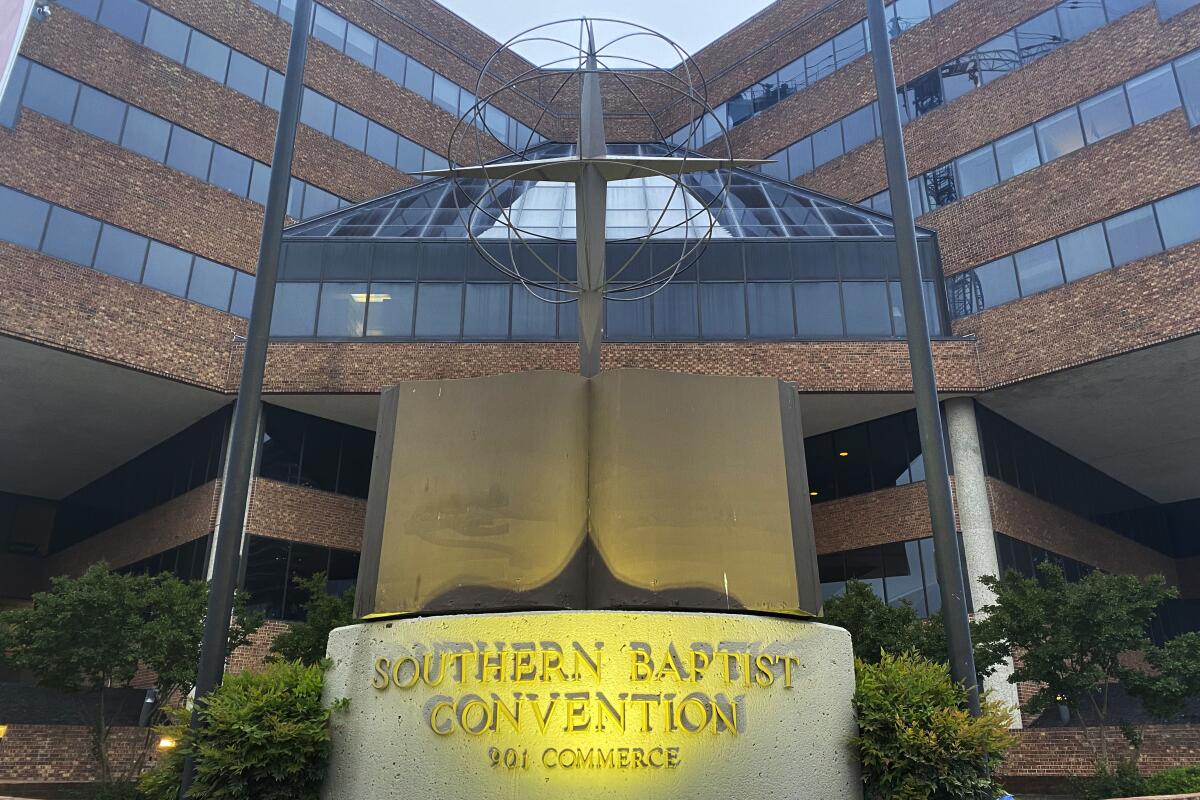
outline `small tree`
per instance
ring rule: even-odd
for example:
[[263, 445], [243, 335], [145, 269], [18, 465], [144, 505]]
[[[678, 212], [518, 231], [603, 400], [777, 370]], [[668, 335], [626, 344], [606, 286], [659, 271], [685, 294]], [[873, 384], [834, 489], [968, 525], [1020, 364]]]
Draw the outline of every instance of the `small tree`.
[[[92, 565], [81, 577], [54, 577], [50, 591], [34, 594], [32, 606], [0, 612], [0, 651], [14, 666], [30, 671], [40, 686], [79, 694], [81, 710], [88, 714], [87, 693], [95, 692], [96, 704], [90, 715], [91, 742], [101, 784], [114, 780], [106, 746], [110, 729], [103, 688], [128, 685], [141, 665], [154, 669], [160, 703], [187, 693], [194, 683], [209, 587], [205, 582], [183, 582], [168, 573], [152, 577], [115, 573], [103, 562]], [[230, 648], [244, 642], [261, 622], [261, 618], [245, 614], [242, 603], [231, 632]]]
[[1176, 593], [1161, 576], [1140, 577], [1093, 572], [1077, 582], [1068, 582], [1061, 568], [1049, 562], [1038, 565], [1037, 579], [1026, 578], [1011, 570], [1001, 578], [985, 577], [982, 581], [996, 593], [996, 603], [984, 609], [988, 616], [978, 627], [978, 635], [986, 645], [1021, 654], [1009, 682], [1032, 682], [1040, 686], [1026, 707], [1037, 713], [1061, 703], [1071, 708], [1094, 752], [1099, 745], [1099, 767], [1106, 772], [1111, 768], [1106, 740], [1102, 730], [1097, 740], [1080, 709], [1089, 709], [1101, 726], [1108, 721], [1109, 686], [1131, 673], [1120, 664], [1123, 654], [1151, 651], [1152, 645], [1146, 632], [1159, 604]]
[[276, 636], [272, 643], [272, 652], [285, 661], [298, 661], [304, 664], [316, 664], [325, 658], [329, 633], [335, 628], [351, 624], [355, 621], [353, 616], [354, 590], [352, 586], [339, 595], [331, 595], [326, 590], [327, 578], [325, 573], [318, 573], [309, 578], [295, 577], [293, 582], [306, 593], [307, 599], [303, 606], [305, 615], [304, 621], [294, 624]]
[[860, 734], [853, 740], [862, 760], [865, 800], [975, 800], [981, 797], [996, 797], [1000, 792], [992, 777], [1006, 750], [1017, 741], [1008, 731], [1010, 716], [1001, 704], [984, 699], [981, 716], [973, 718], [965, 708], [966, 691], [951, 679], [947, 666], [909, 655], [894, 656], [884, 653], [876, 664], [856, 661], [856, 689], [854, 702]]

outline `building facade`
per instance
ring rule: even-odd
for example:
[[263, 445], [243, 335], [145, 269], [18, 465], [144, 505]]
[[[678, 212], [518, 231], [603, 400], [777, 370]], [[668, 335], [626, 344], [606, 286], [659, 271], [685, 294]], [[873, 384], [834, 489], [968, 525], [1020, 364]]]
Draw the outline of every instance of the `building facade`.
[[[1165, 575], [1181, 592], [1161, 613], [1159, 636], [1200, 628], [1200, 425], [1196, 417], [1200, 331], [1200, 6], [1195, 0], [899, 0], [889, 7], [914, 202], [930, 238], [924, 261], [966, 566], [976, 608], [989, 601], [978, 577], [1053, 559], [1073, 578], [1090, 570]], [[29, 27], [0, 116], [0, 604], [24, 602], [54, 575], [78, 572], [100, 558], [117, 568], [205, 576], [233, 394], [236, 390], [290, 26], [290, 0], [61, 0]], [[239, 664], [262, 657], [267, 636], [300, 612], [291, 577], [327, 571], [333, 589], [350, 583], [356, 572], [380, 389], [402, 379], [465, 377], [527, 369], [576, 367], [570, 308], [540, 305], [446, 249], [452, 234], [424, 229], [409, 260], [349, 251], [313, 256], [303, 249], [366, 201], [419, 187], [419, 172], [446, 166], [451, 133], [496, 42], [431, 0], [322, 0], [316, 11], [288, 210], [290, 230], [267, 369], [262, 439], [248, 516], [244, 587], [271, 620], [261, 648], [237, 654]], [[849, 232], [851, 256], [810, 242], [802, 252], [777, 239], [809, 234], [790, 230], [739, 243], [720, 276], [697, 269], [660, 298], [610, 312], [604, 365], [770, 376], [796, 383], [801, 398], [822, 582], [828, 597], [854, 579], [927, 615], [940, 608], [894, 257], [862, 231]], [[794, 186], [868, 220], [890, 211], [862, 1], [780, 0], [694, 55], [737, 157], [773, 159], [761, 169], [764, 186]], [[576, 138], [570, 104], [531, 87], [501, 94], [483, 110], [493, 155]], [[609, 142], [684, 145], [716, 153], [720, 127], [705, 119], [691, 137], [686, 106], [656, 97], [653, 117], [617, 113], [610, 119]], [[530, 67], [514, 56], [496, 67], [514, 75]]]

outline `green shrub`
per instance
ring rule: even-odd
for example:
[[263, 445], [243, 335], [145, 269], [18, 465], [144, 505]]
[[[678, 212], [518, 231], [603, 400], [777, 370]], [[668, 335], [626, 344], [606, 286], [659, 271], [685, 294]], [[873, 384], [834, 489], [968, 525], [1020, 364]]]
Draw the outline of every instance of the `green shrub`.
[[1177, 794], [1200, 793], [1200, 766], [1189, 766], [1170, 769], [1145, 778], [1145, 794], [1154, 795], [1172, 795]]
[[973, 719], [965, 709], [966, 692], [951, 680], [947, 666], [910, 655], [895, 656], [883, 654], [878, 664], [856, 661], [856, 691], [854, 701], [860, 732], [854, 741], [862, 761], [866, 800], [975, 800], [980, 797], [995, 797], [1002, 793], [991, 777], [1005, 751], [1017, 741], [1008, 731], [1010, 716], [1001, 704], [985, 700], [982, 716]]
[[355, 590], [352, 586], [339, 595], [328, 594], [326, 590], [327, 580], [326, 573], [322, 572], [308, 578], [297, 576], [293, 580], [299, 590], [303, 591], [308, 598], [303, 605], [305, 617], [303, 621], [294, 623], [274, 638], [271, 648], [276, 657], [286, 661], [299, 661], [305, 664], [316, 664], [325, 658], [329, 633], [334, 629], [354, 623], [353, 609]]
[[1187, 794], [1200, 792], [1200, 766], [1174, 768], [1146, 777], [1140, 776], [1134, 759], [1121, 760], [1110, 772], [1099, 768], [1096, 774], [1077, 785], [1076, 793], [1081, 800], [1106, 800], [1110, 798]]
[[197, 800], [316, 800], [325, 773], [330, 746], [328, 725], [330, 710], [322, 706], [323, 667], [289, 662], [273, 662], [256, 671], [226, 677], [222, 685], [199, 705], [203, 726], [197, 731], [183, 731], [180, 746], [162, 760], [157, 768], [142, 779], [141, 790], [152, 800], [169, 800], [172, 786], [177, 787], [183, 755], [192, 754], [195, 758], [195, 778], [187, 797]]
[[140, 800], [137, 784], [131, 781], [116, 780], [97, 784], [93, 796], [93, 800]]

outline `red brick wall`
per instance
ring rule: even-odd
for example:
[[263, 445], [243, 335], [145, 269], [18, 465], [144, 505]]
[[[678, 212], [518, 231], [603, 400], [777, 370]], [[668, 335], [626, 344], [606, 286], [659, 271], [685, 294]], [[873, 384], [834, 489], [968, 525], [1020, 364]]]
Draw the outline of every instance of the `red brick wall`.
[[[1087, 777], [1095, 773], [1095, 755], [1099, 747], [1099, 730], [1095, 735], [1095, 750], [1085, 739], [1080, 728], [1045, 728], [1041, 729], [1024, 729], [1018, 732], [1020, 743], [1008, 753], [999, 772], [1000, 781], [1027, 781], [1032, 778], [1068, 777]], [[1179, 766], [1190, 766], [1200, 763], [1200, 725], [1147, 725], [1140, 763], [1144, 775]], [[1129, 758], [1134, 754], [1118, 728], [1105, 728], [1106, 740], [1112, 758]]]
[[288, 628], [288, 623], [277, 620], [267, 620], [253, 635], [250, 642], [234, 651], [230, 656], [226, 667], [228, 672], [236, 674], [243, 671], [255, 669], [263, 664], [271, 652], [271, 645], [275, 637]]
[[[6, 734], [0, 741], [0, 784], [89, 782], [97, 779], [97, 768], [91, 752], [89, 729], [85, 726], [59, 726], [14, 724], [9, 726]], [[156, 757], [155, 744], [158, 740], [144, 728], [114, 727], [109, 736], [108, 751], [113, 776], [129, 776], [149, 740], [149, 751], [145, 759], [145, 766], [152, 766]]]
[[356, 551], [360, 549], [365, 516], [366, 500], [260, 478], [254, 481], [247, 527], [253, 534]]

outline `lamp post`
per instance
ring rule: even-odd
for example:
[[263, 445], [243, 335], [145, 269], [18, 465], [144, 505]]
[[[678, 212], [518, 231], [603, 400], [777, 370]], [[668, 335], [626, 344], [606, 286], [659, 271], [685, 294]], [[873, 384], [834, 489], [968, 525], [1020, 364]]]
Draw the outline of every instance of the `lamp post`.
[[887, 32], [883, 0], [867, 0], [869, 32], [900, 272], [903, 305], [916, 408], [925, 469], [929, 509], [933, 532], [937, 578], [941, 594], [952, 676], [967, 690], [970, 712], [975, 716], [980, 715], [980, 700], [969, 625], [965, 587], [932, 354], [922, 290], [913, 210], [908, 187], [908, 174], [890, 43]]
[[[237, 579], [257, 432], [284, 217], [287, 204], [296, 129], [300, 111], [307, 46], [312, 14], [312, 0], [297, 0], [270, 174], [251, 311], [246, 334], [245, 351], [220, 496], [218, 522], [214, 542], [209, 597], [195, 685], [195, 698], [197, 703], [221, 683]], [[194, 761], [190, 755], [184, 763], [179, 797], [183, 797], [194, 778]], [[189, 722], [193, 730], [201, 724], [196, 708]]]

